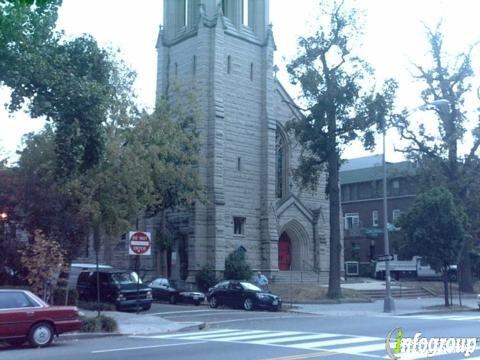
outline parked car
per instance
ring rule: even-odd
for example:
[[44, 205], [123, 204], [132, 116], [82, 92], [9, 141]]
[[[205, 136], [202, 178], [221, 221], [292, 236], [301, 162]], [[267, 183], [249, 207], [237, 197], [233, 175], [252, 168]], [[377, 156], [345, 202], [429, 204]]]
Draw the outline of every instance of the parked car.
[[480, 309], [480, 294], [478, 294], [477, 297], [477, 303], [479, 307], [479, 311]]
[[21, 345], [27, 341], [34, 347], [44, 347], [49, 345], [52, 341], [54, 336], [67, 332], [76, 331], [80, 330], [81, 326], [78, 308], [69, 306], [50, 306], [43, 301], [31, 292], [23, 290], [6, 290], [0, 290], [0, 340], [8, 343], [12, 345]]
[[149, 286], [152, 290], [152, 295], [155, 300], [168, 300], [170, 304], [174, 304], [178, 302], [188, 303], [192, 303], [198, 306], [201, 303], [205, 301], [205, 297], [204, 293], [185, 290], [180, 290], [175, 287], [168, 279], [164, 278], [157, 278], [150, 283]]
[[228, 280], [219, 283], [209, 290], [207, 297], [210, 307], [215, 308], [220, 305], [226, 305], [234, 307], [242, 307], [246, 310], [251, 310], [257, 308], [263, 308], [275, 311], [281, 308], [282, 302], [280, 297], [271, 293], [264, 291], [255, 285], [248, 282]]
[[[126, 270], [112, 269], [107, 268], [99, 270], [100, 294], [100, 302], [111, 303], [115, 305], [117, 310], [135, 310], [138, 306], [144, 310], [149, 310], [153, 301], [152, 296], [151, 289], [141, 281], [136, 273]], [[97, 301], [97, 272], [93, 270], [81, 272], [78, 277], [77, 286], [77, 291], [79, 295], [79, 299], [85, 301]], [[138, 300], [137, 297], [137, 287], [138, 289]]]

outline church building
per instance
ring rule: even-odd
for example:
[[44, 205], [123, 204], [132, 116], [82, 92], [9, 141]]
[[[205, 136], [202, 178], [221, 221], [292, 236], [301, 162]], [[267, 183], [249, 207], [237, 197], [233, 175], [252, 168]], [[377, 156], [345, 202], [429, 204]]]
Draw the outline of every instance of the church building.
[[[192, 211], [182, 217], [174, 213], [169, 217], [183, 236], [177, 237], [185, 247], [190, 277], [206, 263], [218, 271], [223, 271], [226, 255], [239, 248], [246, 249], [246, 259], [254, 270], [259, 270], [273, 277], [283, 272], [320, 270], [326, 280], [329, 267], [329, 225], [328, 201], [325, 195], [325, 176], [321, 181], [316, 191], [300, 191], [293, 180], [292, 171], [298, 164], [299, 146], [285, 131], [285, 122], [302, 116], [274, 74], [274, 58], [275, 44], [269, 19], [269, 0], [164, 0], [164, 22], [157, 41], [158, 65], [157, 98], [174, 99], [187, 89], [194, 89], [200, 108], [200, 129], [202, 145], [199, 171], [207, 193], [206, 204], [197, 203]], [[179, 270], [178, 256], [170, 260], [171, 276], [177, 278]]]

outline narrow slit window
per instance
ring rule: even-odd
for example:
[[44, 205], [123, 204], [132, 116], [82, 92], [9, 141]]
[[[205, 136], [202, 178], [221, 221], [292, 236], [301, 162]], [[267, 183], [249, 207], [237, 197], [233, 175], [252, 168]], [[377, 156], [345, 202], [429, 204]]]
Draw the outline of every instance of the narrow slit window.
[[250, 65], [250, 80], [253, 81], [253, 75], [254, 65], [252, 62]]
[[231, 72], [231, 58], [230, 54], [227, 58], [227, 73], [230, 74]]
[[195, 77], [196, 73], [196, 57], [194, 54], [193, 59], [193, 74]]
[[242, 11], [242, 22], [244, 26], [249, 26], [249, 0], [243, 0]]
[[178, 65], [176, 62], [174, 66], [174, 70], [175, 78], [179, 77], [178, 76]]
[[240, 171], [241, 171], [241, 157], [238, 157], [237, 160], [237, 170]]

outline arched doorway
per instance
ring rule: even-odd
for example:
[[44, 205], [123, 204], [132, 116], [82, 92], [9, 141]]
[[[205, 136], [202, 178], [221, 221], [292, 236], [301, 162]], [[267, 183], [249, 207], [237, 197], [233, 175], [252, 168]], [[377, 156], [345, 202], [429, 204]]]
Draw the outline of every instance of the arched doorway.
[[302, 224], [296, 220], [291, 220], [281, 228], [279, 241], [278, 244], [278, 265], [280, 271], [299, 271], [303, 269], [306, 263], [312, 263], [310, 247], [311, 245], [308, 234]]
[[291, 266], [291, 241], [287, 233], [285, 232], [284, 231], [280, 237], [278, 245], [278, 262], [279, 270], [282, 271], [289, 271]]

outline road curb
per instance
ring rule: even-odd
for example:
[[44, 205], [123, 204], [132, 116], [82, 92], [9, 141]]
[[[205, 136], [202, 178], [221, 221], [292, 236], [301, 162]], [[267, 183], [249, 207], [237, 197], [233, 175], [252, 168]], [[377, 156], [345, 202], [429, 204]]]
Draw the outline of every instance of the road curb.
[[61, 334], [58, 339], [62, 340], [63, 339], [73, 340], [94, 339], [94, 338], [111, 337], [124, 336], [124, 334], [118, 333], [103, 333], [94, 332], [96, 333], [91, 333], [85, 332], [87, 333], [73, 333]]
[[162, 334], [196, 330], [203, 330], [208, 328], [208, 324], [205, 322], [198, 322], [198, 323], [186, 325], [174, 330], [161, 331], [157, 331], [146, 333], [117, 333], [119, 332], [111, 333], [98, 332], [92, 333], [71, 333], [63, 334], [57, 339], [62, 340], [84, 340], [91, 339], [108, 337], [131, 336], [142, 336], [157, 335]]

